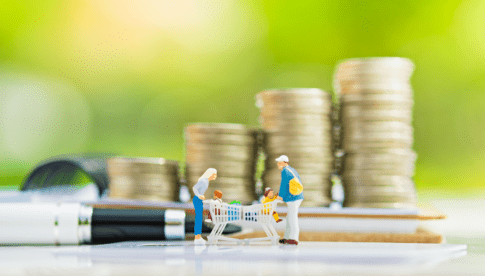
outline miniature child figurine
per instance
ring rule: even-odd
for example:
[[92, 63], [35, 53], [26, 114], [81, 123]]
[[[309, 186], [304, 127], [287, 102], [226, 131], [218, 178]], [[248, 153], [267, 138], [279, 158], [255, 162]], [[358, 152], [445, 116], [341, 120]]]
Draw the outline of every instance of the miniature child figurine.
[[[282, 198], [277, 195], [279, 194], [274, 194], [274, 191], [270, 188], [266, 188], [264, 195], [264, 198], [262, 202], [263, 204], [266, 203], [271, 202], [277, 199], [282, 200]], [[273, 216], [276, 222], [278, 223], [282, 221], [282, 219], [280, 219], [278, 215], [274, 210], [273, 215]]]
[[[222, 193], [220, 190], [216, 190], [215, 192], [214, 190], [214, 195], [212, 201], [216, 201], [220, 203], [222, 203], [222, 199], [221, 199], [223, 194]], [[212, 220], [211, 214], [209, 211], [208, 217], [205, 221], [210, 223]], [[220, 210], [216, 209], [215, 208], [215, 212], [219, 212], [220, 215]]]

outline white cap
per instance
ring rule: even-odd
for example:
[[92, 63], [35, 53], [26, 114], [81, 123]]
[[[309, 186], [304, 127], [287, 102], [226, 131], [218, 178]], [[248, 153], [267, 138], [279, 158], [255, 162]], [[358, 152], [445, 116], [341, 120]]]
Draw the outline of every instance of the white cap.
[[278, 162], [287, 162], [288, 164], [289, 160], [288, 157], [286, 155], [282, 155], [276, 159], [274, 159]]

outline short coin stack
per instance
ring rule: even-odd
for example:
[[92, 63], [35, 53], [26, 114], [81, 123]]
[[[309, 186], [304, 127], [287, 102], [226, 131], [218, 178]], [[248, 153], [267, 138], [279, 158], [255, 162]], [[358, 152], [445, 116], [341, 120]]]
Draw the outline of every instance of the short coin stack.
[[345, 206], [350, 207], [401, 208], [414, 207], [416, 202], [416, 194], [413, 181], [414, 169], [416, 154], [412, 149], [413, 140], [412, 115], [413, 98], [411, 86], [409, 80], [412, 74], [414, 67], [410, 60], [402, 58], [371, 58], [367, 59], [353, 59], [342, 62], [337, 69], [334, 82], [336, 94], [340, 97], [340, 118], [342, 126], [342, 147], [345, 152], [342, 175], [345, 191]]
[[140, 158], [114, 157], [107, 160], [107, 168], [109, 179], [109, 198], [137, 199], [155, 201], [178, 201], [179, 196], [179, 166], [177, 161], [162, 159], [164, 158]]
[[186, 178], [189, 189], [193, 196], [192, 188], [198, 181], [199, 177], [209, 168], [215, 168], [218, 173], [217, 179], [209, 182], [209, 187], [204, 196], [208, 199], [212, 197], [215, 190], [220, 190], [223, 194], [222, 200], [228, 203], [232, 201], [237, 200], [243, 203], [249, 203], [256, 199], [254, 174], [255, 176], [255, 172], [257, 148], [256, 139], [256, 131], [243, 125], [237, 124], [221, 124], [200, 123], [188, 125], [185, 129]]
[[265, 135], [264, 149], [266, 156], [265, 170], [262, 178], [265, 187], [270, 187], [278, 193], [281, 180], [281, 172], [278, 168], [275, 159], [281, 155], [287, 155], [289, 159], [289, 165], [299, 173], [304, 189], [304, 200], [301, 206], [317, 206], [328, 205], [331, 201], [330, 193], [331, 189], [330, 176], [333, 167], [332, 128], [332, 122], [331, 118], [332, 108], [331, 95], [319, 89], [311, 88], [299, 88], [294, 89], [267, 90], [256, 95], [256, 104], [260, 109], [260, 122], [263, 127]]

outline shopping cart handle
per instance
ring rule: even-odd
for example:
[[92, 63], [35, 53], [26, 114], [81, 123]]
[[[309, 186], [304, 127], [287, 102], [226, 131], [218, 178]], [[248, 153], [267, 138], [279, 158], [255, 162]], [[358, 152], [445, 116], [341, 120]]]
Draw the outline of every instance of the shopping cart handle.
[[[203, 200], [202, 202], [205, 204], [210, 204], [211, 201], [214, 201], [212, 200]], [[224, 206], [229, 204], [225, 202], [221, 203], [216, 202], [219, 204], [223, 206]]]

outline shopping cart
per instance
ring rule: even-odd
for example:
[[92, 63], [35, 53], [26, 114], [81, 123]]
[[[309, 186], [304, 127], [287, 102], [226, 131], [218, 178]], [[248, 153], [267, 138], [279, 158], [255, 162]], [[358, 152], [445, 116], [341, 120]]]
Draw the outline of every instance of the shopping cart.
[[249, 238], [243, 240], [246, 245], [253, 241], [265, 241], [269, 240], [274, 245], [278, 244], [279, 236], [276, 231], [273, 225], [274, 219], [273, 214], [276, 209], [277, 203], [281, 202], [280, 200], [276, 200], [271, 202], [246, 206], [243, 207], [243, 217], [242, 219], [244, 223], [256, 223], [260, 225], [263, 229], [267, 236], [263, 238]]
[[209, 208], [214, 226], [211, 232], [208, 237], [209, 246], [213, 244], [220, 240], [237, 242], [238, 244], [242, 244], [242, 240], [239, 239], [222, 236], [222, 233], [225, 227], [229, 223], [236, 223], [241, 222], [242, 214], [242, 205], [231, 205], [226, 203], [222, 203], [212, 200], [204, 200], [203, 203], [209, 204]]
[[[208, 237], [209, 245], [215, 244], [218, 240], [231, 241], [248, 244], [252, 241], [271, 241], [274, 246], [278, 243], [279, 237], [272, 224], [274, 220], [273, 213], [276, 209], [277, 204], [281, 200], [276, 200], [272, 202], [250, 205], [251, 206], [230, 205], [226, 203], [221, 203], [211, 200], [205, 200], [202, 202], [209, 204], [212, 221], [215, 225], [212, 231]], [[227, 223], [258, 224], [262, 227], [267, 236], [263, 238], [248, 238], [243, 240], [221, 236]]]

